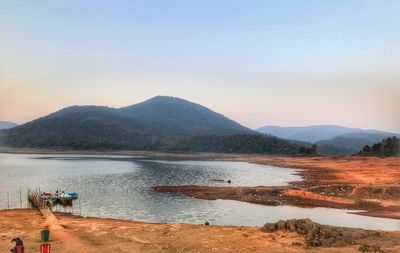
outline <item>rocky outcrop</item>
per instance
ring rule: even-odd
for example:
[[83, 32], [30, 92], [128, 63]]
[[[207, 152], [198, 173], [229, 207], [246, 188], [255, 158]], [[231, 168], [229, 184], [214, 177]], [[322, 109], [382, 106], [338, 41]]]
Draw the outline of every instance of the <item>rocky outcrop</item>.
[[266, 232], [274, 232], [282, 230], [296, 232], [300, 234], [305, 236], [306, 242], [306, 246], [315, 247], [319, 246], [328, 247], [341, 247], [351, 245], [358, 243], [358, 241], [373, 235], [378, 235], [378, 232], [365, 230], [330, 226], [326, 225], [322, 225], [314, 222], [309, 219], [293, 219], [285, 221], [281, 220], [275, 223], [268, 223], [263, 226], [262, 230]]

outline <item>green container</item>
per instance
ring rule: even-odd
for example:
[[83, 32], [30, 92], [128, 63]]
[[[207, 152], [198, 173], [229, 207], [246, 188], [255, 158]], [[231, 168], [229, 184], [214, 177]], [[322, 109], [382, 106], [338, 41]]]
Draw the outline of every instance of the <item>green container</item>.
[[41, 240], [44, 242], [48, 242], [49, 240], [50, 231], [47, 229], [46, 230], [42, 230], [41, 233]]

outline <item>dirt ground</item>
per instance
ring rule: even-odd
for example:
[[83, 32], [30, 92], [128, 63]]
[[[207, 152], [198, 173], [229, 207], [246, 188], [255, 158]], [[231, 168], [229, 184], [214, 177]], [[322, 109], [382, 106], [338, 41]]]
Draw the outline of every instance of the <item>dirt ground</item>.
[[[344, 253], [357, 252], [361, 242], [345, 248], [304, 248], [304, 238], [298, 234], [284, 231], [269, 233], [264, 232], [258, 227], [211, 226], [179, 224], [154, 224], [120, 220], [93, 218], [87, 218], [57, 213], [55, 219], [44, 218], [38, 211], [26, 209], [0, 211], [0, 247], [5, 252], [12, 247], [11, 238], [18, 236], [23, 239], [27, 253], [34, 252], [39, 252], [40, 243], [40, 230], [50, 226], [50, 242], [52, 246], [52, 252], [61, 253], [94, 252], [98, 253], [121, 252], [147, 252], [151, 253], [162, 252], [268, 252], [285, 253], [300, 252]], [[378, 236], [362, 241], [372, 245], [378, 245], [386, 252], [400, 252], [400, 231], [398, 232], [379, 232]]]
[[289, 157], [267, 156], [250, 156], [248, 157], [241, 157], [233, 158], [233, 160], [242, 160], [257, 163], [268, 164], [281, 167], [298, 168], [304, 170], [299, 173], [305, 180], [294, 185], [312, 186], [316, 185], [339, 184], [357, 184], [400, 185], [400, 157], [361, 157], [357, 156], [339, 157]]

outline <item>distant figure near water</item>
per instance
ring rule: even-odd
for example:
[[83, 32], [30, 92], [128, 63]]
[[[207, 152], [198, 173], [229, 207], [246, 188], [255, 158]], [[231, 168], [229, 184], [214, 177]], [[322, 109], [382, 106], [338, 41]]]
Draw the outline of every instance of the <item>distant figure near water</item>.
[[230, 179], [226, 182], [229, 184], [231, 184], [231, 180]]
[[23, 241], [18, 237], [13, 239], [12, 238], [11, 242], [15, 242], [16, 245], [15, 246], [13, 249], [10, 249], [10, 252], [15, 253], [24, 253], [24, 250]]

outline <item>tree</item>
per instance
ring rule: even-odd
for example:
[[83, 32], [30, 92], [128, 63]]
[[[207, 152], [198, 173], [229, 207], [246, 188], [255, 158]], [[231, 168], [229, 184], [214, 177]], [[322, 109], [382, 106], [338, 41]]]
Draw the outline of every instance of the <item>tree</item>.
[[309, 147], [301, 146], [299, 149], [299, 153], [302, 154], [309, 155], [313, 155], [317, 154], [317, 145], [315, 144], [313, 144]]

